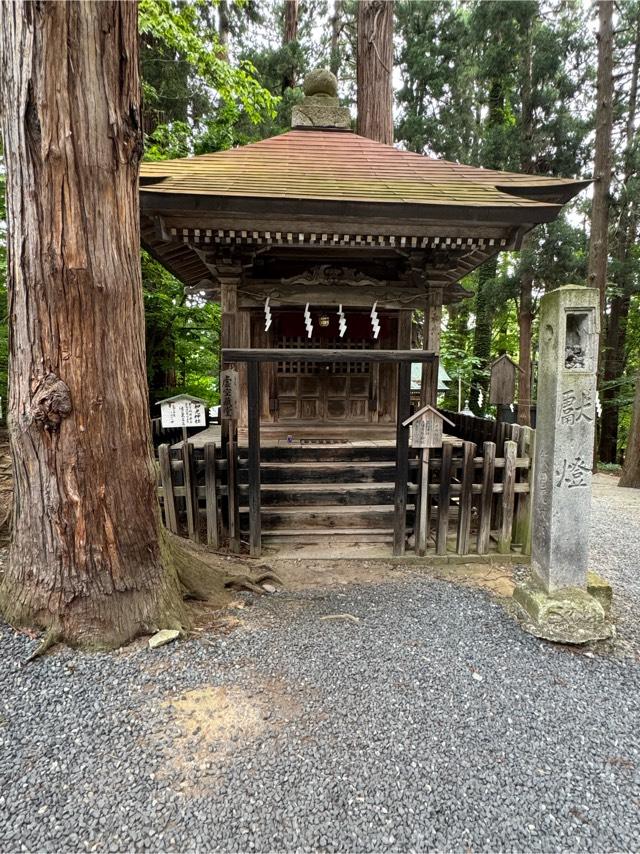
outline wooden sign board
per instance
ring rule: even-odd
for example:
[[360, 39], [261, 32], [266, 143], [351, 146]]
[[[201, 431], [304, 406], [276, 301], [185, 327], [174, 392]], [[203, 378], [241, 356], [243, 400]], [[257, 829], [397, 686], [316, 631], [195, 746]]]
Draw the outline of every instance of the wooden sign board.
[[410, 439], [410, 444], [412, 448], [436, 448], [442, 446], [443, 438], [443, 419], [431, 411], [427, 411], [414, 420], [411, 424]]
[[190, 427], [206, 426], [206, 408], [203, 402], [184, 396], [161, 402], [161, 423], [163, 428]]
[[237, 370], [231, 369], [221, 372], [220, 379], [220, 413], [222, 419], [237, 420], [240, 414], [239, 374]]
[[515, 399], [516, 379], [519, 367], [510, 357], [505, 354], [494, 361], [491, 367], [490, 395], [489, 402], [493, 405], [504, 405], [513, 403]]

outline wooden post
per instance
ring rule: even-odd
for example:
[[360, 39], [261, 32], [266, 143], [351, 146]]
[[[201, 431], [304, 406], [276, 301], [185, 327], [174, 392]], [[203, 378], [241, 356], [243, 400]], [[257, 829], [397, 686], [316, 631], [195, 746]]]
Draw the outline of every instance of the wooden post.
[[198, 502], [195, 487], [195, 472], [193, 469], [193, 447], [192, 443], [182, 441], [183, 470], [188, 536], [196, 542], [199, 542], [199, 533]]
[[443, 289], [439, 287], [431, 287], [428, 293], [424, 312], [423, 333], [423, 350], [430, 351], [435, 354], [435, 360], [422, 364], [421, 394], [420, 405], [430, 404], [435, 407], [437, 403], [439, 356], [441, 331], [442, 315]]
[[529, 457], [529, 467], [527, 471], [528, 493], [520, 494], [516, 524], [516, 528], [518, 535], [518, 540], [522, 545], [523, 554], [531, 554], [532, 538], [532, 522], [534, 479], [534, 467], [536, 431], [529, 427], [523, 427], [521, 434], [522, 455]]
[[461, 483], [461, 490], [459, 502], [459, 515], [457, 537], [457, 554], [469, 554], [470, 529], [472, 510], [474, 471], [474, 462], [476, 447], [474, 443], [465, 441]]
[[253, 557], [259, 557], [261, 553], [261, 517], [260, 480], [260, 365], [256, 362], [252, 362], [247, 365], [248, 375], [248, 470], [249, 496], [250, 554]]
[[498, 551], [502, 554], [508, 554], [511, 549], [514, 507], [517, 444], [512, 441], [506, 441], [504, 445], [504, 468], [502, 502], [502, 513], [500, 534], [498, 542]]
[[240, 553], [239, 497], [237, 487], [237, 420], [229, 419], [228, 423], [227, 448], [227, 484], [229, 541], [231, 552]]
[[430, 523], [429, 514], [428, 486], [429, 482], [429, 448], [422, 448], [420, 451], [420, 467], [418, 475], [418, 492], [416, 496], [415, 515], [415, 545], [416, 553], [420, 556], [425, 556], [426, 554]]
[[451, 485], [452, 443], [446, 440], [442, 446], [442, 454], [440, 478], [439, 500], [436, 545], [436, 554], [441, 555], [446, 554], [450, 503]]
[[405, 552], [406, 528], [406, 513], [408, 478], [408, 463], [409, 429], [403, 426], [403, 421], [409, 417], [410, 411], [410, 385], [411, 363], [407, 361], [403, 361], [398, 364], [398, 391], [396, 445], [396, 466], [393, 552], [393, 556], [402, 556]]
[[485, 442], [483, 448], [483, 473], [480, 503], [480, 513], [477, 542], [477, 548], [478, 554], [486, 554], [488, 550], [490, 537], [495, 460], [496, 445], [492, 442]]
[[[425, 307], [423, 325], [423, 350], [435, 352], [435, 361], [422, 364], [420, 407], [429, 404], [435, 407], [437, 403], [438, 372], [443, 289], [438, 287], [429, 290]], [[420, 466], [418, 474], [418, 491], [416, 503], [416, 551], [420, 556], [425, 556], [430, 522], [430, 505], [428, 493], [429, 450], [424, 448], [419, 451]], [[423, 479], [426, 475], [427, 483], [423, 485]]]
[[215, 461], [216, 453], [216, 448], [215, 443], [205, 443], [204, 448], [205, 478], [205, 496], [207, 528], [207, 543], [214, 548], [219, 548], [219, 535]]
[[158, 447], [160, 473], [163, 490], [163, 500], [165, 523], [168, 529], [174, 534], [178, 533], [177, 515], [173, 490], [173, 481], [171, 467], [170, 452], [169, 445], [163, 444]]

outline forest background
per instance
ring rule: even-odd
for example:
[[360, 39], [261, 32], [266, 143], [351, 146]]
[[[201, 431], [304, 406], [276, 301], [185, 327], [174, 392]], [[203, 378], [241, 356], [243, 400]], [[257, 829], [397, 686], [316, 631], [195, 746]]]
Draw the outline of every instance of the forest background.
[[[453, 2], [396, 0], [394, 7], [394, 129], [396, 144], [408, 150], [479, 166], [548, 175], [591, 178], [594, 174], [598, 68], [604, 53], [598, 50], [598, 7], [579, 0], [460, 0]], [[342, 101], [356, 114], [356, 0], [259, 0], [185, 0], [140, 0], [139, 21], [144, 108], [145, 160], [156, 160], [211, 152], [253, 142], [288, 130], [292, 105], [301, 99], [304, 75], [314, 67], [329, 67], [339, 78]], [[585, 192], [552, 224], [534, 229], [519, 252], [505, 252], [463, 280], [471, 298], [445, 311], [441, 359], [453, 381], [445, 404], [457, 409], [459, 379], [463, 397], [477, 414], [491, 413], [487, 392], [489, 363], [499, 354], [507, 353], [535, 376], [538, 303], [544, 292], [564, 284], [587, 282], [592, 194]], [[640, 196], [640, 143], [636, 118], [640, 41], [640, 1], [624, 0], [617, 4], [609, 56], [603, 57], [613, 65], [614, 94], [610, 119], [611, 161], [606, 183], [608, 247], [605, 323], [601, 344], [599, 387], [602, 410], [598, 434], [599, 459], [605, 464], [618, 464], [627, 444], [640, 357], [640, 251], [637, 244]], [[220, 306], [184, 294], [182, 284], [142, 251], [150, 403], [183, 390], [217, 403], [220, 341]], [[6, 304], [5, 216], [0, 210], [0, 393], [6, 402], [8, 323]], [[415, 323], [415, 345], [420, 344], [421, 317]]]

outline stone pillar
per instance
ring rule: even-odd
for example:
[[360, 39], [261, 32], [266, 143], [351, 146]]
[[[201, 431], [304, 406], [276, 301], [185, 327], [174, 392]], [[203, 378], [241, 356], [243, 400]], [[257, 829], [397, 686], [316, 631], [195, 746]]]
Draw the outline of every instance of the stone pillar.
[[530, 581], [516, 590], [514, 597], [525, 609], [531, 623], [528, 627], [535, 634], [555, 640], [579, 642], [608, 636], [610, 631], [602, 605], [587, 590], [587, 581], [592, 469], [595, 425], [596, 375], [598, 358], [599, 296], [597, 289], [569, 285], [548, 293], [541, 299], [539, 361], [532, 531], [532, 575]]

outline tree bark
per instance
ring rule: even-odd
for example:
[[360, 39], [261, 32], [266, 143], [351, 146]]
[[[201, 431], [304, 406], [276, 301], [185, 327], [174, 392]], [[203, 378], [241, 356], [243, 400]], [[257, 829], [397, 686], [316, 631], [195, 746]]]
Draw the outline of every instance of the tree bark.
[[220, 48], [220, 58], [226, 61], [229, 59], [229, 49], [230, 21], [228, 0], [218, 0], [217, 8], [218, 18], [218, 37]]
[[[283, 42], [284, 46], [296, 41], [298, 36], [298, 27], [299, 5], [298, 0], [285, 0], [284, 7], [284, 19]], [[283, 92], [288, 88], [294, 88], [297, 84], [297, 69], [293, 64], [286, 70], [283, 76], [282, 87]]]
[[340, 53], [340, 37], [344, 23], [343, 19], [344, 15], [344, 0], [334, 0], [334, 8], [331, 20], [330, 62], [329, 66], [332, 73], [337, 77], [339, 76], [341, 60]]
[[606, 288], [608, 252], [608, 233], [609, 199], [611, 172], [611, 143], [613, 112], [613, 31], [612, 20], [614, 4], [608, 0], [601, 0], [598, 4], [599, 16], [596, 125], [594, 167], [594, 184], [591, 220], [587, 282], [590, 287], [599, 288], [600, 298], [601, 329], [605, 330]]
[[157, 627], [178, 626], [183, 616], [179, 587], [162, 539], [151, 454], [145, 366], [143, 306], [139, 251], [138, 165], [142, 150], [138, 64], [137, 4], [128, 2], [86, 2], [46, 3], [18, 0], [2, 8], [0, 51], [4, 145], [7, 173], [9, 311], [11, 319], [9, 420], [15, 475], [14, 528], [9, 565], [0, 588], [0, 603], [10, 621], [39, 624], [67, 642], [113, 647]]
[[[476, 322], [474, 333], [473, 355], [477, 361], [472, 373], [471, 387], [469, 397], [469, 405], [474, 414], [479, 415], [483, 414], [488, 403], [489, 378], [488, 373], [488, 367], [490, 362], [493, 321], [493, 312], [488, 303], [488, 290], [497, 272], [497, 258], [494, 257], [483, 264], [478, 271], [478, 281], [475, 301], [476, 315]], [[482, 404], [479, 402], [482, 393]]]
[[393, 144], [393, 100], [392, 83], [393, 61], [393, 24], [394, 4], [393, 0], [358, 0], [357, 13], [357, 126], [358, 134], [389, 145]]
[[640, 371], [636, 379], [635, 397], [634, 400], [632, 420], [625, 457], [623, 472], [618, 485], [622, 487], [627, 487], [640, 488]]
[[635, 164], [637, 143], [636, 116], [637, 110], [638, 81], [640, 69], [640, 16], [636, 22], [635, 41], [629, 91], [624, 158], [624, 175], [622, 183], [620, 215], [616, 231], [617, 239], [613, 242], [616, 263], [613, 274], [615, 293], [610, 302], [610, 309], [604, 343], [601, 347], [602, 379], [602, 416], [600, 424], [599, 459], [604, 462], [614, 463], [618, 462], [619, 392], [615, 382], [623, 377], [625, 365], [627, 322], [634, 282], [633, 260], [630, 254], [636, 240], [638, 215], [635, 186], [636, 174]]
[[[531, 359], [533, 308], [532, 291], [534, 278], [532, 269], [524, 269], [521, 273], [520, 284], [519, 315], [519, 364], [520, 368], [518, 384], [517, 422], [524, 426], [530, 426], [531, 420]], [[521, 164], [523, 172], [531, 174], [535, 171], [533, 146], [534, 124], [533, 95], [533, 20], [529, 20], [525, 50], [523, 55], [521, 96], [522, 104], [521, 137]], [[521, 248], [521, 254], [531, 239], [529, 234], [524, 238]]]
[[533, 317], [532, 304], [533, 273], [526, 269], [521, 275], [520, 286], [519, 319], [519, 364], [520, 370], [518, 384], [517, 423], [524, 426], [530, 426], [531, 422], [531, 350]]

